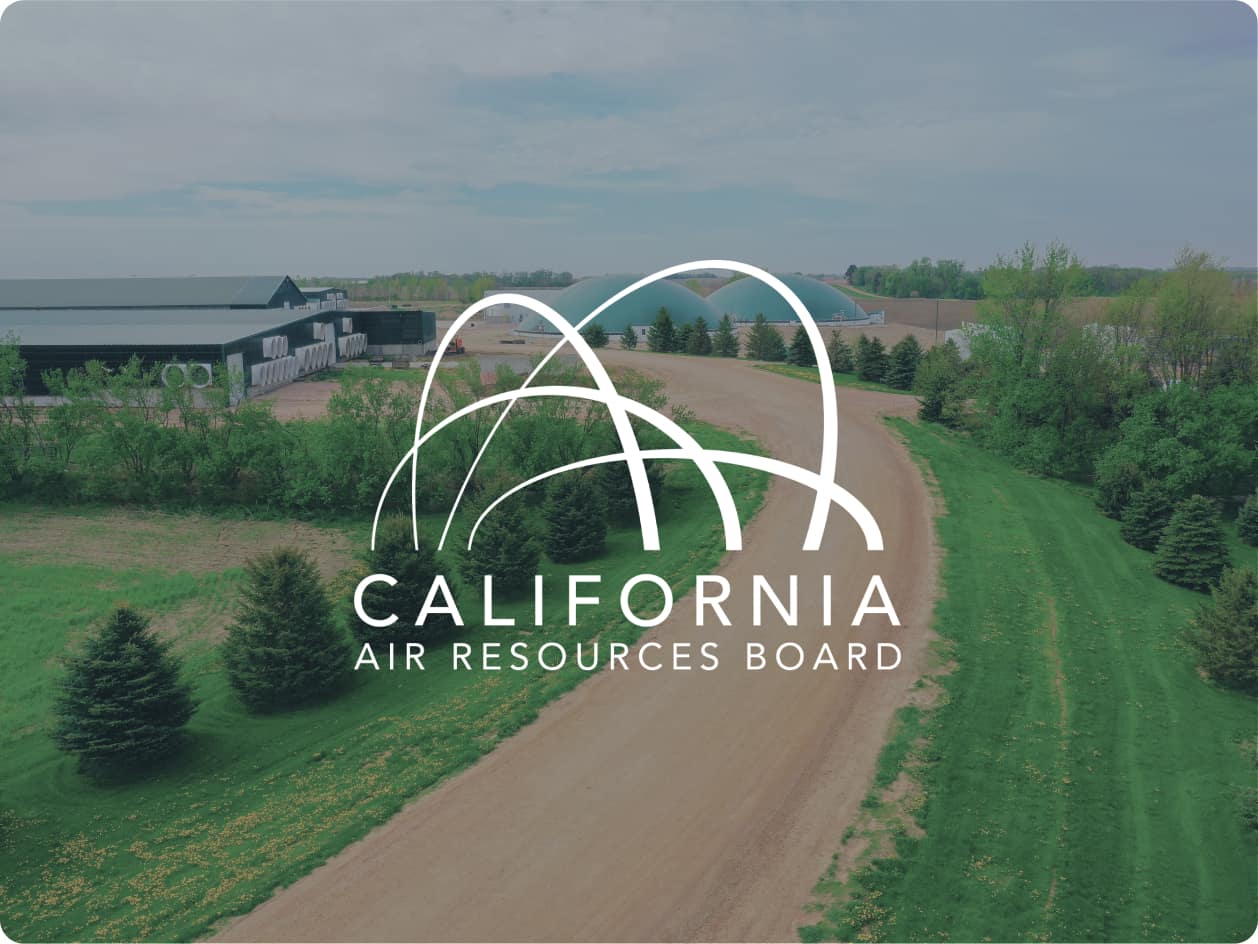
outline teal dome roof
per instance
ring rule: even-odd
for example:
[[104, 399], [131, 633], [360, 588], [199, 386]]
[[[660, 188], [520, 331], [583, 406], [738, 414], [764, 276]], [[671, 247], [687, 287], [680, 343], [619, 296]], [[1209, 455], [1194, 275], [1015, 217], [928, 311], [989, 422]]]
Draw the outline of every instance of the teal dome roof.
[[[799, 320], [792, 308], [775, 290], [758, 279], [751, 276], [728, 283], [706, 299], [718, 315], [731, 314], [736, 321], [752, 321], [758, 313], [763, 313], [769, 322], [795, 322]], [[797, 295], [816, 322], [865, 319], [866, 314], [852, 299], [830, 285], [809, 277], [795, 274], [776, 274], [778, 278]]]
[[[719, 317], [705, 299], [683, 285], [669, 279], [662, 279], [641, 288], [613, 305], [599, 315], [597, 322], [610, 334], [621, 334], [629, 325], [648, 325], [654, 322], [661, 307], [665, 307], [676, 325], [691, 323], [702, 316], [711, 328]], [[597, 307], [619, 291], [638, 280], [642, 276], [615, 275], [583, 279], [568, 287], [551, 301], [551, 306], [572, 324], [578, 323]], [[556, 330], [540, 316], [531, 314], [522, 321], [521, 330], [552, 333]]]

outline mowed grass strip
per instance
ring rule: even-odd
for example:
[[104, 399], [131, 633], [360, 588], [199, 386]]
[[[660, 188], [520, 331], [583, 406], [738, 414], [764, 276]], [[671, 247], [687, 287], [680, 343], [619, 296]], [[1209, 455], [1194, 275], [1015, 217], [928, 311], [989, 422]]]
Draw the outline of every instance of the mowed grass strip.
[[[863, 380], [853, 374], [830, 372], [837, 386], [902, 395], [912, 395], [911, 391], [899, 389], [883, 383]], [[757, 364], [758, 369], [815, 383], [820, 383], [817, 367], [802, 367], [779, 363]], [[851, 343], [856, 343], [852, 338]]]
[[[896, 750], [926, 796], [915, 817], [925, 836], [896, 835], [896, 853], [859, 867], [844, 886], [822, 882], [822, 921], [801, 931], [804, 939], [961, 940], [1245, 940], [1256, 926], [1256, 832], [1242, 820], [1242, 807], [1255, 782], [1256, 701], [1201, 680], [1179, 633], [1204, 597], [1162, 582], [1152, 574], [1152, 556], [1120, 541], [1117, 523], [1098, 514], [1087, 490], [1021, 473], [996, 456], [935, 428], [896, 420], [891, 422], [933, 473], [947, 507], [936, 527], [945, 554], [935, 626], [950, 648], [952, 671], [939, 677], [943, 693], [912, 750]], [[1254, 566], [1254, 551], [1237, 546], [1237, 562]], [[885, 786], [893, 775], [880, 762], [879, 779]]]
[[[122, 570], [79, 561], [59, 567], [25, 553], [0, 556], [0, 700], [0, 924], [14, 940], [187, 940], [208, 935], [217, 921], [252, 908], [397, 812], [407, 801], [471, 763], [535, 718], [541, 707], [588, 676], [570, 667], [561, 671], [454, 672], [445, 646], [425, 656], [425, 672], [359, 672], [349, 693], [322, 705], [273, 716], [247, 715], [229, 689], [213, 641], [227, 620], [243, 574], [239, 569], [193, 574], [152, 567]], [[184, 657], [201, 706], [189, 725], [187, 749], [160, 769], [127, 784], [101, 785], [85, 779], [47, 737], [59, 653], [122, 600], [155, 617]], [[531, 600], [497, 606], [497, 615], [516, 615], [520, 629], [479, 628], [479, 596], [463, 593], [459, 601], [468, 624], [465, 641], [540, 642], [633, 641], [641, 631], [621, 619], [617, 599], [621, 583], [641, 571], [656, 573], [687, 589], [692, 575], [714, 569], [724, 552], [723, 532], [708, 489], [692, 466], [672, 466], [659, 511], [663, 551], [643, 555], [637, 529], [611, 530], [606, 558], [566, 568], [541, 563], [551, 594], [545, 630], [531, 629]], [[577, 628], [566, 627], [566, 575], [569, 571], [604, 575], [606, 604], [585, 611]], [[763, 473], [735, 469], [726, 475], [744, 521], [759, 508], [768, 480]], [[692, 431], [705, 446], [746, 451], [755, 445], [723, 431], [696, 423]], [[354, 547], [365, 547], [370, 518], [346, 525]], [[0, 530], [21, 528], [22, 509], [2, 508]], [[227, 520], [187, 517], [187, 534]], [[100, 516], [76, 514], [86, 528], [98, 527]], [[258, 548], [284, 542], [272, 534]]]

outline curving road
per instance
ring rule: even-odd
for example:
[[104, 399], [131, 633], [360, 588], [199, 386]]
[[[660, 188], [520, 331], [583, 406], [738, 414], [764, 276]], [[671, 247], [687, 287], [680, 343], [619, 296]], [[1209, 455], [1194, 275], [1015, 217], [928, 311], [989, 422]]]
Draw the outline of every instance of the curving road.
[[[415, 801], [390, 821], [223, 931], [222, 941], [558, 940], [563, 941], [796, 940], [804, 905], [869, 787], [877, 755], [896, 708], [905, 703], [925, 663], [935, 582], [930, 499], [915, 465], [878, 416], [912, 411], [911, 398], [840, 388], [840, 482], [868, 506], [882, 526], [887, 550], [865, 553], [855, 525], [836, 508], [820, 553], [799, 550], [812, 506], [812, 494], [785, 480], [773, 483], [761, 512], [745, 530], [744, 551], [728, 555], [720, 570], [736, 588], [727, 607], [735, 626], [696, 629], [688, 600], [647, 639], [719, 639], [723, 665], [716, 672], [602, 672], [545, 709], [537, 720], [472, 767]], [[757, 370], [744, 362], [606, 351], [603, 360], [659, 375], [673, 400], [688, 404], [702, 420], [750, 431], [779, 459], [815, 467], [819, 451], [820, 394], [815, 385]], [[739, 658], [745, 640], [799, 642], [809, 650], [828, 640], [837, 651], [849, 638], [895, 640], [903, 650], [903, 664], [892, 672], [745, 672]], [[800, 575], [801, 625], [793, 631], [773, 624], [751, 629], [749, 594], [753, 575]], [[904, 625], [896, 630], [873, 616], [858, 630], [846, 626], [874, 572], [882, 574]], [[820, 628], [819, 590], [822, 573], [834, 574], [835, 628]]]

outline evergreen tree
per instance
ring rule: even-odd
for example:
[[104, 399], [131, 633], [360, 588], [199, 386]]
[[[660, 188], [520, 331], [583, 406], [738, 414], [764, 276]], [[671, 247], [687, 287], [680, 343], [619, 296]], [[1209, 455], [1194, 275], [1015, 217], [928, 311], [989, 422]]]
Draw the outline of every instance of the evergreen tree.
[[1122, 512], [1120, 531], [1123, 540], [1135, 547], [1151, 551], [1156, 550], [1174, 509], [1174, 504], [1170, 493], [1162, 483], [1154, 481], [1134, 495]]
[[492, 577], [494, 592], [502, 595], [517, 594], [532, 586], [540, 554], [539, 542], [529, 536], [528, 527], [517, 500], [513, 497], [499, 505], [484, 519], [476, 533], [471, 547], [462, 549], [461, 572], [467, 582], [482, 586], [485, 575]]
[[428, 615], [422, 628], [414, 623], [436, 577], [444, 572], [437, 562], [434, 549], [420, 532], [419, 550], [415, 550], [412, 523], [409, 517], [394, 515], [381, 519], [377, 528], [375, 546], [360, 557], [359, 577], [379, 573], [394, 577], [398, 581], [395, 587], [378, 581], [365, 588], [362, 599], [364, 612], [378, 619], [386, 619], [391, 612], [400, 618], [388, 627], [373, 627], [359, 620], [350, 603], [349, 625], [357, 641], [377, 645], [443, 636], [456, 627], [452, 616], [444, 613]]
[[741, 343], [735, 331], [733, 321], [729, 314], [725, 314], [721, 319], [712, 342], [714, 354], [721, 357], [736, 357], [740, 354]]
[[831, 332], [827, 348], [828, 357], [832, 371], [838, 373], [854, 373], [855, 365], [852, 351], [842, 334], [841, 330], [835, 330]]
[[[598, 483], [603, 494], [607, 520], [619, 524], [635, 524], [639, 520], [637, 503], [627, 462], [606, 463], [599, 468]], [[652, 499], [658, 510], [663, 484], [663, 470], [657, 462], [648, 460], [644, 463]]]
[[648, 331], [647, 335], [648, 347], [650, 351], [658, 353], [667, 353], [676, 349], [676, 329], [666, 307], [661, 307], [655, 322]]
[[762, 313], [757, 313], [747, 339], [747, 358], [765, 361], [782, 361], [786, 359], [786, 348], [779, 332], [770, 324]]
[[912, 389], [915, 377], [923, 355], [922, 348], [914, 335], [908, 334], [892, 347], [885, 382], [896, 389], [907, 390]]
[[1187, 640], [1199, 654], [1201, 668], [1220, 685], [1258, 694], [1258, 581], [1253, 570], [1227, 568], [1223, 573], [1218, 586], [1213, 589], [1211, 603], [1202, 606], [1186, 632]]
[[1223, 532], [1214, 502], [1200, 495], [1194, 495], [1177, 505], [1164, 531], [1156, 552], [1154, 570], [1157, 575], [1170, 582], [1203, 592], [1216, 583], [1229, 559]]
[[675, 352], [687, 352], [689, 348], [694, 332], [693, 324], [687, 323], [677, 330], [672, 350]]
[[961, 385], [962, 377], [962, 365], [959, 349], [950, 339], [942, 345], [934, 346], [923, 358], [916, 373], [913, 389], [918, 398], [919, 405], [918, 416], [923, 420], [951, 426], [959, 422], [963, 412], [964, 402]]
[[1258, 546], [1258, 494], [1249, 496], [1239, 512], [1237, 521], [1238, 533], [1242, 541], [1251, 546]]
[[581, 334], [586, 341], [590, 348], [595, 349], [606, 347], [608, 343], [608, 336], [604, 328], [595, 321], [582, 329]]
[[570, 473], [557, 477], [550, 489], [545, 511], [547, 530], [545, 542], [546, 553], [555, 563], [568, 563], [588, 560], [601, 554], [605, 545], [607, 527], [601, 490], [594, 485], [592, 477], [579, 473]]
[[875, 382], [883, 382], [888, 369], [888, 357], [883, 342], [878, 338], [869, 338], [862, 333], [858, 339], [856, 351], [857, 374], [860, 379]]
[[117, 608], [105, 624], [87, 641], [82, 651], [65, 658], [66, 672], [56, 699], [53, 737], [61, 749], [78, 757], [85, 768], [112, 772], [132, 764], [156, 759], [176, 748], [180, 732], [195, 710], [190, 685], [181, 678], [179, 661], [169, 653], [169, 646], [149, 630], [149, 621], [127, 606]]
[[631, 326], [626, 326], [622, 334], [620, 343], [622, 348], [628, 350], [636, 349], [638, 342], [638, 338], [636, 330]]
[[812, 346], [806, 330], [802, 324], [797, 327], [790, 344], [787, 355], [787, 362], [795, 366], [806, 367], [816, 366], [816, 360]]
[[[324, 697], [342, 684], [352, 663], [345, 638], [331, 617], [329, 601], [314, 563], [303, 551], [291, 547], [277, 549], [248, 561], [236, 622], [229, 629], [222, 653], [230, 684], [251, 711], [273, 711]], [[399, 614], [401, 623], [407, 615]]]
[[693, 324], [685, 349], [687, 354], [703, 356], [710, 355], [713, 350], [713, 345], [706, 320], [700, 315]]

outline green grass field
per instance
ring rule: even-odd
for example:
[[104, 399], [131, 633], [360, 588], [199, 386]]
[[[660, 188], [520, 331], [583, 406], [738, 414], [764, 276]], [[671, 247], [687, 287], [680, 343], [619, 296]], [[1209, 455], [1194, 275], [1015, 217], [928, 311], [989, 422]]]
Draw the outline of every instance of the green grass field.
[[[846, 884], [829, 877], [818, 886], [821, 921], [801, 931], [805, 940], [1245, 940], [1256, 926], [1256, 831], [1241, 818], [1244, 805], [1253, 808], [1258, 724], [1255, 701], [1204, 682], [1179, 637], [1187, 618], [1206, 597], [1161, 582], [1152, 574], [1152, 556], [1120, 541], [1117, 524], [1099, 514], [1086, 490], [1028, 475], [956, 436], [900, 420], [893, 425], [934, 475], [947, 508], [937, 525], [943, 551], [943, 593], [934, 623], [944, 641], [936, 709], [906, 709], [882, 756], [866, 823], [844, 838], [854, 846], [883, 824], [882, 850], [858, 857]], [[907, 817], [897, 814], [885, 791], [903, 769], [916, 784]], [[1254, 566], [1255, 551], [1235, 544], [1237, 562]]]
[[[855, 374], [832, 373], [836, 386], [845, 387], [903, 395], [912, 395], [911, 391], [903, 390], [885, 384], [860, 379]], [[819, 383], [817, 368], [807, 368], [784, 364], [771, 363], [756, 365], [762, 370], [812, 382]]]
[[[140, 565], [124, 567], [11, 549], [11, 534], [29, 545], [32, 515], [53, 524], [55, 512], [0, 506], [0, 642], [7, 657], [0, 669], [0, 755], [0, 925], [17, 940], [184, 940], [203, 936], [224, 916], [246, 911], [397, 812], [410, 799], [472, 762], [534, 718], [542, 706], [586, 677], [581, 671], [453, 672], [447, 658], [425, 657], [425, 672], [359, 673], [350, 692], [324, 705], [270, 717], [248, 716], [229, 690], [206, 628], [223, 622], [243, 574], [237, 566], [213, 572], [173, 573], [154, 564], [162, 548], [135, 555]], [[201, 707], [191, 722], [186, 750], [162, 769], [129, 784], [101, 785], [84, 779], [73, 760], [57, 752], [47, 733], [58, 654], [121, 599], [165, 622], [194, 682]], [[611, 531], [607, 558], [566, 569], [542, 563], [547, 577], [597, 568], [612, 588], [644, 569], [676, 581], [713, 568], [725, 551], [714, 505], [694, 468], [679, 465], [670, 472], [660, 511], [663, 551], [644, 557], [636, 529]], [[615, 593], [571, 630], [557, 617], [545, 639], [571, 643], [598, 635], [602, 642], [634, 640], [640, 631], [621, 620]], [[236, 524], [224, 519], [164, 516], [151, 541], [186, 541]], [[726, 475], [745, 519], [758, 509], [767, 483], [764, 474], [738, 470]], [[465, 641], [513, 640], [517, 631], [475, 627], [480, 603], [464, 595]], [[729, 433], [699, 425], [694, 433], [706, 446], [744, 450], [755, 447]], [[106, 528], [76, 508], [67, 542], [79, 531]], [[347, 525], [354, 549], [365, 547], [369, 520]], [[528, 626], [531, 601], [500, 609]], [[132, 529], [113, 536], [124, 545]]]

